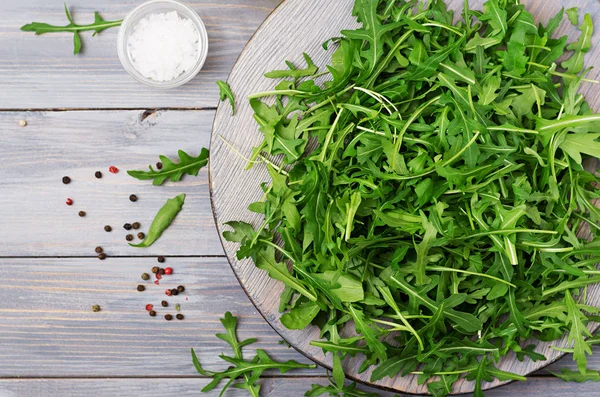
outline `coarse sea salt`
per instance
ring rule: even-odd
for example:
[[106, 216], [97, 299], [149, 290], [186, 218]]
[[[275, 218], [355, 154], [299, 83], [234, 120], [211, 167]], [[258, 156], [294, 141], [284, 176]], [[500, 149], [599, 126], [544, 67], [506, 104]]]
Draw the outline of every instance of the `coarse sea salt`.
[[186, 18], [182, 18], [176, 11], [165, 13], [154, 13], [138, 21], [128, 39], [127, 46], [133, 65], [137, 71], [145, 77], [160, 82], [171, 81], [194, 67], [199, 57], [200, 47], [199, 49], [200, 35], [192, 21]]

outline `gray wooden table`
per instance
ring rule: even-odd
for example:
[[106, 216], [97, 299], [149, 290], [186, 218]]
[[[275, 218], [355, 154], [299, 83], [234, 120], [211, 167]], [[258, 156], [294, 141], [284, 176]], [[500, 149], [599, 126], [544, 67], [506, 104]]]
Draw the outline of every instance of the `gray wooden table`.
[[[211, 214], [207, 172], [160, 188], [129, 178], [124, 171], [156, 162], [158, 153], [173, 157], [180, 148], [195, 155], [208, 144], [217, 98], [216, 80], [225, 79], [246, 41], [280, 0], [188, 0], [206, 22], [211, 44], [208, 61], [199, 76], [183, 88], [161, 92], [144, 87], [126, 75], [116, 56], [116, 28], [95, 37], [84, 34], [84, 53], [72, 57], [72, 35], [35, 36], [19, 32], [20, 25], [35, 20], [61, 24], [65, 21], [60, 0], [1, 0], [0, 9], [0, 249], [0, 396], [132, 396], [197, 395], [208, 380], [197, 375], [191, 363], [189, 348], [194, 347], [208, 368], [224, 368], [216, 357], [227, 347], [213, 335], [220, 330], [219, 318], [228, 310], [241, 317], [240, 332], [243, 337], [259, 336], [259, 346], [281, 360], [307, 361], [301, 354], [285, 346], [248, 301], [224, 257]], [[524, 381], [490, 391], [487, 396], [591, 396], [600, 394], [597, 384], [569, 384], [549, 376], [549, 371], [575, 367], [570, 355]], [[156, 264], [156, 255], [165, 255], [175, 274], [168, 279], [169, 285], [185, 284], [187, 293], [170, 300], [181, 304], [186, 321], [171, 322], [147, 316], [143, 307], [148, 303], [158, 304], [164, 297], [163, 288], [149, 288], [143, 294], [135, 291], [141, 275]], [[121, 224], [138, 220], [146, 228], [163, 201], [182, 192], [188, 193], [185, 208], [159, 243], [144, 251], [128, 247]], [[324, 369], [271, 374], [264, 377], [263, 396], [301, 396], [311, 383], [327, 383]], [[70, 5], [77, 21], [88, 22], [96, 9], [107, 19], [120, 19], [141, 0], [77, 1]], [[102, 245], [110, 258], [99, 262], [93, 248]], [[600, 354], [591, 358], [590, 367], [600, 368]], [[107, 171], [111, 164], [122, 169], [116, 176]], [[68, 174], [74, 181], [64, 186], [60, 178]], [[140, 198], [135, 204], [127, 199], [133, 192]], [[97, 314], [90, 310], [95, 303], [104, 309]], [[104, 224], [113, 225], [113, 233], [103, 232]], [[98, 181], [93, 174], [103, 170], [104, 178]], [[74, 199], [73, 206], [64, 205], [67, 197]], [[228, 396], [246, 395], [233, 389]], [[77, 216], [79, 210], [87, 211], [85, 219]], [[27, 120], [27, 127], [19, 127], [19, 120]]]

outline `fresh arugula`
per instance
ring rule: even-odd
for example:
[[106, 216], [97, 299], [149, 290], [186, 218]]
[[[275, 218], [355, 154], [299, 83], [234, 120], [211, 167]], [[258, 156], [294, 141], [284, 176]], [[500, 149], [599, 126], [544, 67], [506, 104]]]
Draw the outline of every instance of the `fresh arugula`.
[[317, 367], [313, 364], [304, 364], [291, 360], [284, 362], [276, 362], [264, 351], [257, 348], [255, 357], [251, 360], [244, 360], [242, 350], [245, 347], [256, 342], [256, 338], [252, 338], [240, 341], [237, 336], [237, 318], [227, 311], [224, 317], [220, 320], [226, 332], [223, 334], [215, 334], [218, 338], [228, 343], [233, 351], [233, 356], [222, 354], [218, 357], [230, 364], [229, 368], [220, 372], [207, 370], [203, 368], [193, 348], [191, 350], [192, 360], [195, 367], [200, 375], [211, 377], [212, 381], [203, 388], [201, 392], [208, 392], [216, 388], [222, 380], [228, 380], [219, 395], [223, 395], [226, 390], [231, 386], [240, 389], [246, 389], [252, 397], [259, 397], [260, 390], [261, 386], [258, 382], [263, 372], [270, 369], [277, 370], [282, 374], [295, 369], [308, 369]]
[[147, 233], [143, 241], [138, 244], [129, 244], [130, 246], [140, 248], [146, 248], [152, 245], [163, 233], [170, 225], [173, 220], [181, 210], [184, 204], [186, 194], [181, 194], [168, 200], [158, 212], [153, 220]]
[[220, 80], [216, 82], [216, 83], [219, 88], [220, 101], [224, 101], [226, 99], [228, 100], [232, 108], [232, 115], [235, 115], [235, 98], [229, 84], [221, 80]]
[[46, 23], [38, 22], [32, 22], [21, 27], [21, 31], [33, 32], [37, 35], [48, 33], [67, 32], [72, 32], [74, 36], [74, 55], [79, 54], [82, 48], [82, 43], [80, 35], [80, 32], [85, 31], [94, 31], [93, 37], [102, 31], [114, 27], [121, 26], [122, 20], [114, 21], [105, 21], [96, 10], [94, 13], [94, 22], [86, 25], [79, 25], [75, 23], [65, 2], [64, 8], [69, 24], [64, 26], [57, 26]]
[[175, 163], [165, 156], [159, 156], [162, 165], [162, 169], [154, 169], [151, 164], [148, 171], [131, 170], [126, 172], [132, 177], [141, 180], [153, 180], [153, 185], [158, 186], [163, 184], [167, 179], [173, 182], [180, 181], [184, 174], [197, 176], [199, 171], [208, 164], [209, 156], [209, 150], [203, 147], [200, 153], [197, 157], [192, 157], [182, 150], [178, 150], [179, 163]]
[[[323, 339], [311, 342], [333, 356], [333, 379], [330, 386], [314, 386], [312, 393], [342, 393], [343, 380], [340, 362], [345, 356], [362, 355], [361, 373], [373, 365], [372, 381], [414, 373], [434, 396], [446, 396], [458, 380], [473, 380], [478, 397], [487, 381], [524, 379], [494, 367], [500, 358], [513, 352], [519, 360], [546, 360], [527, 339], [554, 341], [568, 335], [581, 376], [590, 376], [585, 364], [591, 351], [586, 325], [599, 317], [577, 290], [600, 281], [595, 265], [600, 261], [600, 210], [592, 202], [600, 198], [599, 177], [583, 167], [585, 157], [600, 158], [600, 115], [594, 113], [578, 90], [585, 78], [584, 57], [590, 48], [593, 29], [590, 14], [583, 15], [578, 41], [567, 45], [567, 37], [551, 37], [565, 15], [563, 10], [545, 25], [538, 25], [522, 3], [488, 0], [481, 11], [470, 10], [466, 1], [462, 20], [456, 20], [443, 2], [356, 0], [353, 12], [362, 26], [328, 42], [327, 46], [337, 45], [326, 71], [331, 77], [323, 85], [315, 82], [316, 65], [306, 56], [308, 68], [269, 72], [266, 77], [283, 79], [271, 90], [250, 95], [250, 103], [264, 141], [253, 150], [248, 168], [267, 158], [271, 183], [263, 185], [264, 198], [248, 208], [264, 216], [262, 224], [228, 223], [234, 230], [223, 233], [227, 240], [240, 243], [237, 258], [252, 258], [257, 266], [286, 285], [280, 301], [281, 323], [292, 330], [317, 325]], [[577, 235], [583, 225], [590, 227], [589, 240]], [[341, 337], [342, 330], [354, 329], [354, 335]], [[571, 8], [566, 13], [574, 23], [577, 16]]]

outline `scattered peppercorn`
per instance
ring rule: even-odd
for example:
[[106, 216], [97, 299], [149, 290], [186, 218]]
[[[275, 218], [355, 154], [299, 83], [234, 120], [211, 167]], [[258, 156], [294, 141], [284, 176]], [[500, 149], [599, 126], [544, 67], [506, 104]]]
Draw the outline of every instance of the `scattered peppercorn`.
[[143, 285], [138, 285], [137, 287], [137, 291], [142, 292], [145, 290], [145, 286]]
[[132, 241], [134, 238], [135, 237], [131, 234], [127, 234], [129, 235], [126, 235], [126, 240], [128, 241]]
[[178, 290], [174, 288], [175, 289], [171, 289], [171, 295], [176, 296], [177, 296], [179, 292], [178, 291]]
[[124, 229], [127, 230], [131, 230], [132, 226], [131, 224], [127, 223], [126, 222], [123, 226]]
[[158, 279], [154, 281], [155, 286], [156, 285], [159, 285], [159, 280]]
[[184, 316], [180, 313], [176, 315], [176, 318], [179, 320], [183, 320], [184, 318]]
[[106, 255], [105, 253], [101, 253], [98, 255], [98, 259], [103, 260], [105, 260], [107, 256]]
[[150, 275], [146, 273], [143, 273], [141, 276], [142, 279], [146, 281], [150, 279]]
[[165, 317], [166, 320], [169, 321], [173, 319], [171, 318], [173, 318], [171, 314], [166, 314]]
[[160, 273], [156, 273], [158, 274], [155, 274], [156, 279], [158, 280], [162, 279], [162, 275]]
[[103, 175], [102, 174], [100, 171], [96, 171], [95, 173], [95, 177], [98, 179], [101, 179]]
[[157, 260], [158, 260], [159, 263], [164, 263], [165, 261], [165, 257], [163, 256], [158, 256]]
[[147, 311], [152, 311], [153, 309], [153, 305], [151, 304], [147, 304], [145, 307]]
[[168, 302], [164, 300], [161, 302], [162, 307], [168, 307]]
[[165, 267], [165, 274], [167, 275], [171, 275], [173, 273], [173, 269], [171, 267], [167, 267], [166, 269]]
[[86, 216], [86, 212], [84, 211], [79, 211], [78, 215], [81, 217], [85, 217]]
[[163, 166], [162, 162], [157, 162], [156, 164], [156, 168], [159, 170], [160, 170], [164, 167]]
[[67, 198], [66, 203], [69, 207], [70, 206], [73, 204], [73, 200], [71, 198]]
[[135, 194], [133, 194], [129, 196], [130, 201], [135, 202], [136, 202], [138, 198], [137, 197]]
[[157, 274], [159, 271], [159, 267], [156, 266], [151, 269], [153, 270], [151, 270], [153, 274]]
[[178, 292], [183, 293], [185, 291], [185, 287], [183, 285], [179, 285], [177, 288]]
[[63, 184], [69, 184], [71, 182], [71, 178], [67, 176], [64, 176], [62, 179]]
[[95, 249], [95, 252], [99, 254], [103, 252], [103, 248], [99, 246], [98, 245]]
[[151, 317], [155, 317], [156, 316], [156, 312], [154, 310], [150, 310], [149, 314]]
[[145, 239], [145, 234], [142, 232], [141, 232], [137, 234], [138, 239], [143, 240]]
[[19, 122], [18, 123], [20, 127], [23, 127], [27, 126], [27, 121], [25, 120], [19, 120]]
[[160, 268], [159, 270], [159, 274], [161, 275], [165, 275], [165, 270], [164, 268]]
[[135, 222], [132, 224], [132, 228], [136, 230], [140, 228], [140, 226], [141, 226], [139, 222]]
[[99, 312], [101, 309], [99, 305], [93, 305], [92, 308], [93, 312]]
[[165, 293], [167, 296], [171, 296], [172, 294], [171, 290], [169, 289], [167, 289], [166, 288]]
[[119, 171], [119, 169], [118, 168], [114, 166], [110, 166], [109, 168], [109, 172], [113, 173], [114, 174], [118, 173]]
[[105, 227], [104, 225], [104, 229], [106, 232], [110, 232], [112, 231], [112, 227], [108, 225], [106, 225]]
[[176, 304], [175, 307], [176, 311], [179, 312], [180, 312], [181, 308], [180, 309], [180, 304]]

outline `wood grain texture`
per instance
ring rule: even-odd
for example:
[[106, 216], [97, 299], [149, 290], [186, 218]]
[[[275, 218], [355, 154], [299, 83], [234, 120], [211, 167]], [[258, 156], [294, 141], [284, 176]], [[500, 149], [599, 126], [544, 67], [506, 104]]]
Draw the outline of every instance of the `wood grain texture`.
[[[167, 182], [161, 187], [152, 186], [152, 181], [139, 181], [127, 175], [127, 169], [147, 169], [148, 165], [157, 163], [159, 153], [175, 159], [179, 148], [196, 157], [202, 147], [207, 147], [214, 111], [160, 111], [149, 114], [142, 111], [84, 111], [80, 112], [0, 112], [0, 152], [3, 162], [0, 172], [0, 242], [0, 256], [95, 256], [94, 247], [101, 244], [109, 255], [222, 255], [222, 248], [216, 233], [210, 205], [206, 169], [201, 170], [197, 177], [186, 175], [180, 183]], [[146, 231], [156, 213], [166, 200], [183, 192], [187, 194], [185, 206], [167, 232], [149, 249], [132, 248], [126, 244], [123, 223], [139, 221], [142, 225], [141, 231]], [[115, 175], [108, 172], [109, 165], [116, 165], [121, 171]], [[66, 174], [73, 179], [69, 185], [64, 185], [61, 180]], [[129, 194], [136, 194], [139, 200], [135, 203], [128, 201]], [[113, 232], [107, 234], [102, 227], [107, 224], [113, 226]], [[97, 180], [93, 174], [100, 169], [105, 176]], [[67, 197], [73, 198], [74, 204], [70, 207], [64, 204]], [[19, 127], [18, 122], [22, 119], [28, 122], [26, 128]], [[81, 219], [77, 214], [81, 210], [87, 211], [87, 216]]]
[[[0, 8], [0, 97], [0, 108], [127, 108], [184, 107], [199, 108], [217, 106], [218, 91], [215, 81], [226, 78], [239, 53], [258, 26], [281, 0], [190, 0], [186, 1], [203, 19], [207, 27], [210, 44], [208, 58], [203, 69], [197, 77], [183, 87], [168, 91], [153, 89], [135, 81], [123, 68], [119, 61], [116, 48], [118, 28], [108, 30], [93, 38], [90, 31], [82, 34], [84, 48], [82, 54], [73, 57], [73, 34], [60, 33], [39, 36], [19, 30], [20, 26], [33, 21], [46, 22], [58, 25], [66, 25], [62, 2], [33, 0], [2, 0]], [[106, 20], [120, 20], [143, 0], [97, 0], [89, 1], [69, 2], [75, 20], [82, 24], [93, 21], [93, 11], [97, 9]]]
[[[302, 65], [302, 52], [310, 53], [317, 65], [324, 65], [331, 55], [319, 48], [325, 40], [338, 34], [340, 30], [357, 26], [350, 13], [354, 0], [325, 0], [320, 2], [318, 7], [307, 7], [307, 0], [287, 0], [269, 17], [246, 47], [232, 71], [229, 81], [238, 98], [246, 98], [249, 94], [271, 89], [275, 83], [262, 76], [264, 72], [283, 67], [283, 61], [287, 59]], [[240, 101], [237, 117], [230, 117], [228, 107], [222, 106], [217, 111], [211, 144], [211, 160], [210, 171], [212, 198], [218, 228], [224, 230], [223, 223], [232, 220], [243, 220], [258, 226], [262, 216], [246, 211], [249, 204], [260, 199], [262, 192], [258, 184], [269, 180], [265, 167], [258, 166], [249, 171], [244, 171], [245, 163], [224, 144], [222, 138], [237, 148], [242, 154], [249, 155], [253, 147], [259, 144], [262, 138], [252, 117], [253, 112], [247, 101]], [[295, 347], [323, 365], [330, 366], [330, 358], [323, 355], [322, 351], [309, 345], [310, 341], [318, 338], [318, 329], [314, 327], [300, 331], [290, 331], [280, 324], [277, 297], [283, 290], [282, 284], [269, 278], [267, 274], [257, 269], [250, 260], [238, 261], [235, 256], [238, 245], [224, 242], [225, 250], [235, 272], [256, 306], [276, 330]], [[527, 1], [528, 8], [539, 22], [545, 22], [563, 7], [581, 6], [580, 15], [590, 11], [597, 24], [600, 17], [600, 5], [595, 1], [568, 1], [551, 2], [541, 1]], [[559, 352], [549, 349], [549, 344], [540, 344], [537, 350], [546, 355], [548, 361], [535, 363], [528, 361], [520, 363], [511, 354], [501, 361], [499, 368], [521, 374], [531, 373], [561, 356]], [[415, 376], [382, 379], [374, 384], [379, 386], [412, 393], [425, 393], [426, 388], [418, 384]], [[361, 358], [351, 358], [344, 363], [346, 373], [354, 378], [365, 382], [369, 381], [371, 370], [357, 376], [356, 372]], [[591, 90], [588, 84], [582, 91], [594, 109], [600, 108], [600, 98], [597, 90]], [[576, 29], [565, 20], [557, 34], [568, 34], [573, 42], [578, 35]], [[600, 50], [596, 47], [587, 55], [587, 65], [600, 64]], [[470, 392], [474, 383], [461, 381], [455, 385], [455, 392]], [[463, 1], [448, 2], [451, 9], [461, 9]], [[595, 286], [592, 303], [600, 304], [600, 297]], [[483, 1], [470, 1], [471, 8], [481, 8]], [[484, 387], [490, 388], [503, 383], [495, 380]], [[598, 78], [600, 70], [591, 71], [590, 78]], [[555, 343], [559, 346], [566, 346], [566, 339]], [[286, 45], [281, 45], [282, 36], [286, 39]], [[593, 42], [597, 41], [599, 34], [595, 33]]]
[[[264, 349], [279, 360], [309, 361], [293, 349], [278, 343], [281, 339], [260, 316], [240, 288], [225, 258], [168, 258], [164, 265], [174, 268], [173, 275], [163, 277], [159, 286], [140, 278], [143, 272], [149, 273], [158, 261], [150, 258], [109, 258], [105, 260], [73, 259], [0, 259], [3, 277], [0, 293], [0, 378], [4, 377], [167, 376], [193, 376], [197, 374], [191, 362], [190, 347], [195, 349], [203, 365], [221, 370], [227, 367], [217, 356], [230, 350], [227, 345], [215, 337], [215, 333], [224, 331], [219, 320], [227, 310], [240, 317], [239, 338], [259, 337], [259, 342], [252, 346]], [[167, 321], [163, 318], [166, 313], [176, 314], [175, 306], [178, 302], [186, 319]], [[164, 294], [165, 288], [173, 288], [183, 284], [187, 290], [178, 296], [168, 297]], [[322, 375], [324, 370], [291, 371], [291, 375]], [[145, 306], [153, 303], [158, 315], [153, 318], [146, 313]], [[146, 285], [146, 292], [137, 292], [137, 284]], [[103, 309], [95, 314], [91, 309], [96, 303]], [[171, 306], [163, 308], [160, 303], [166, 299]]]

